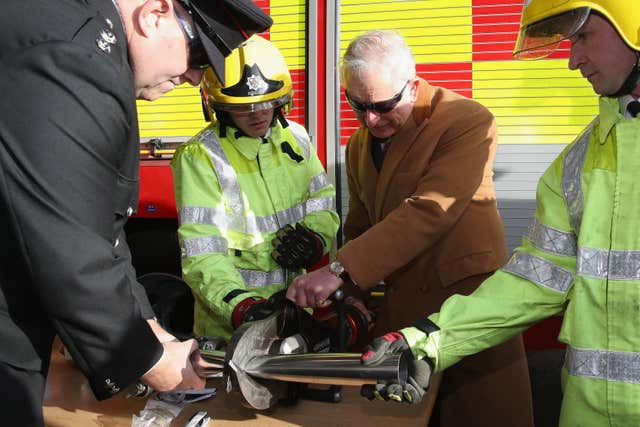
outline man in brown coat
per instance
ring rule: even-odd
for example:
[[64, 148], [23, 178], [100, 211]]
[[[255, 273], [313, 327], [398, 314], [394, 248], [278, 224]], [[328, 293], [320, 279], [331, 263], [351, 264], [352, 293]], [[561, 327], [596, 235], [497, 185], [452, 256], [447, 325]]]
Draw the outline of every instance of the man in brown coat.
[[[352, 40], [343, 58], [342, 77], [346, 97], [361, 125], [349, 140], [346, 157], [350, 197], [344, 233], [348, 241], [336, 254], [336, 260], [331, 265], [296, 279], [286, 295], [301, 306], [323, 306], [327, 297], [348, 279], [360, 289], [367, 290], [384, 280], [386, 290], [376, 324], [376, 332], [382, 333], [411, 325], [420, 317], [437, 311], [444, 300], [454, 293], [469, 294], [487, 277], [506, 262], [507, 256], [502, 224], [497, 208], [492, 176], [492, 166], [497, 144], [495, 121], [491, 113], [480, 104], [448, 90], [430, 85], [416, 75], [413, 55], [401, 36], [395, 32], [371, 31]], [[533, 426], [529, 376], [521, 336], [499, 346], [467, 358], [444, 372], [430, 426]]]

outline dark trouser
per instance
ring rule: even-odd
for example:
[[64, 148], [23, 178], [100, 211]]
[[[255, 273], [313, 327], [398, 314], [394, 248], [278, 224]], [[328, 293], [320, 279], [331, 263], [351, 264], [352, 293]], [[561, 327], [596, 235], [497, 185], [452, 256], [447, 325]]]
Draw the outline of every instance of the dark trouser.
[[44, 425], [42, 405], [46, 381], [46, 376], [43, 372], [25, 370], [0, 362], [0, 424], [8, 426], [33, 427], [41, 427]]
[[527, 363], [521, 336], [517, 336], [500, 345], [488, 349], [474, 355], [468, 356], [444, 371], [433, 412], [429, 423], [429, 427], [479, 427], [492, 426], [529, 427], [533, 426], [533, 411]]
[[[526, 355], [521, 336], [517, 336], [502, 344], [467, 357], [444, 371], [439, 389], [431, 387], [431, 393], [437, 393], [436, 401], [429, 423], [429, 427], [533, 427], [533, 417], [531, 389]], [[410, 325], [419, 317], [439, 311], [443, 301], [453, 294], [469, 295], [491, 274], [482, 274], [466, 278], [447, 287], [440, 286], [437, 277], [427, 278], [434, 285], [426, 291], [422, 290], [413, 283], [404, 283], [391, 294], [382, 309], [388, 312], [382, 313], [376, 325], [375, 337]]]

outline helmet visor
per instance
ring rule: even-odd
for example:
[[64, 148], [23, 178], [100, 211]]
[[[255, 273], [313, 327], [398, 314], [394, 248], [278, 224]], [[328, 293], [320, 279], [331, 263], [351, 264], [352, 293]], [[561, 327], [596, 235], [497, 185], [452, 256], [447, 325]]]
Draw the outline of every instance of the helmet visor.
[[288, 94], [272, 100], [262, 101], [253, 103], [239, 104], [222, 103], [220, 102], [210, 101], [210, 104], [213, 109], [231, 112], [244, 113], [248, 113], [273, 108], [277, 108], [289, 103], [292, 95]]
[[520, 30], [514, 51], [514, 57], [518, 59], [525, 60], [539, 59], [546, 57], [555, 51], [561, 41], [572, 37], [579, 31], [586, 21], [590, 12], [590, 7], [581, 7], [564, 13], [547, 18], [529, 25], [524, 25]]

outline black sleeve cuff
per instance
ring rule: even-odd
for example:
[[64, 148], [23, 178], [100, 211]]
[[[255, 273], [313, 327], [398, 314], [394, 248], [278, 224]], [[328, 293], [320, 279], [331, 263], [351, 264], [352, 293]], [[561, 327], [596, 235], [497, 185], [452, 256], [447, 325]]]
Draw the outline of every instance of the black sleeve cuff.
[[118, 393], [136, 381], [157, 363], [163, 352], [163, 347], [149, 326], [146, 320], [142, 319], [131, 327], [127, 335], [120, 344], [119, 348], [112, 353], [113, 357], [103, 366], [97, 367], [89, 378], [91, 389], [98, 400], [104, 400]]

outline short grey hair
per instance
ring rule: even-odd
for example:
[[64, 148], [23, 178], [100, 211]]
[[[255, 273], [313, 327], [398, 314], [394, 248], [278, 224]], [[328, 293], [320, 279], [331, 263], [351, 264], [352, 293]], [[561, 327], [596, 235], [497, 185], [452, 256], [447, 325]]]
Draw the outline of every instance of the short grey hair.
[[357, 76], [361, 71], [371, 69], [388, 70], [388, 75], [396, 77], [400, 81], [416, 78], [416, 68], [414, 56], [402, 35], [396, 31], [390, 30], [371, 30], [353, 39], [349, 44], [342, 58], [341, 71], [341, 78], [344, 85], [348, 76]]

